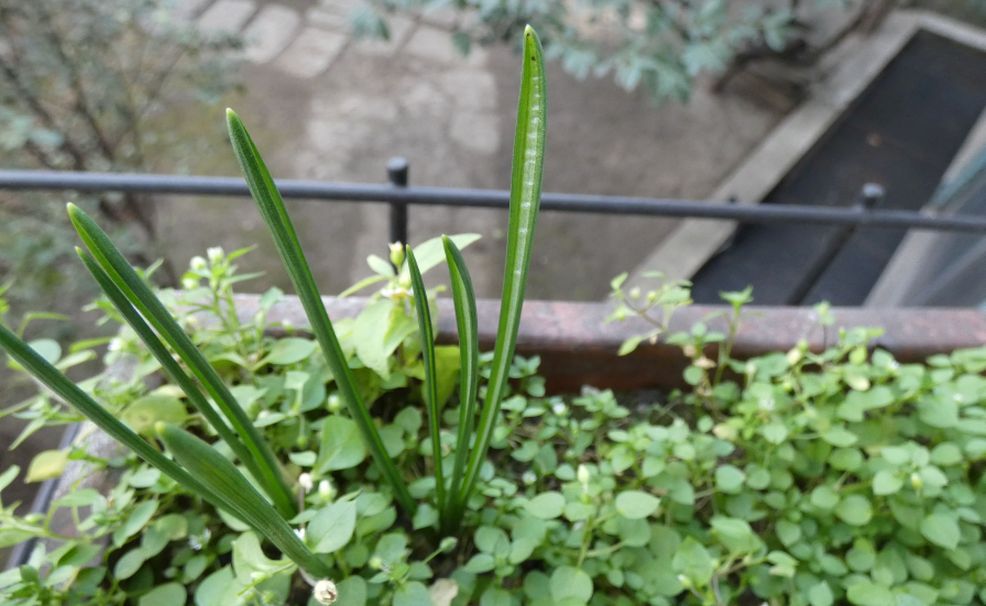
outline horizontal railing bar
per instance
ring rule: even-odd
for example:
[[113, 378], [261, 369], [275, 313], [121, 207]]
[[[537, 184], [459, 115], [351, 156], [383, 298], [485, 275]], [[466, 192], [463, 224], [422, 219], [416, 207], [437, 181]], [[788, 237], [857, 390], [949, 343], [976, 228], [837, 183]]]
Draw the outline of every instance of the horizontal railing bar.
[[[542, 197], [542, 209], [556, 211], [705, 219], [733, 220], [743, 223], [796, 223], [888, 228], [905, 228], [968, 232], [986, 232], [986, 217], [955, 215], [938, 215], [922, 212], [888, 209], [869, 209], [862, 207], [827, 207], [779, 204], [747, 205], [725, 202], [577, 194], [545, 193]], [[118, 173], [17, 170], [0, 170], [0, 190], [71, 190], [83, 192], [103, 191], [212, 196], [249, 196], [249, 191], [241, 178]], [[499, 208], [507, 205], [510, 193], [500, 190], [430, 187], [418, 186], [399, 188], [386, 184], [343, 183], [308, 180], [277, 180], [277, 186], [286, 198], [380, 203], [395, 202], [417, 205]]]

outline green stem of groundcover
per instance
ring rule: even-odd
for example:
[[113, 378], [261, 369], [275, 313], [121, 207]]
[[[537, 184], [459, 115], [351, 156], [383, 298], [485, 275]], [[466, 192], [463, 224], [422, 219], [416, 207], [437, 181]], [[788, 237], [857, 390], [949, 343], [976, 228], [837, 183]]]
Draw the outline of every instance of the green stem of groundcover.
[[69, 204], [69, 217], [88, 250], [96, 261], [132, 304], [185, 363], [209, 394], [249, 450], [258, 474], [258, 479], [280, 512], [287, 518], [293, 517], [296, 511], [291, 492], [271, 449], [217, 373], [163, 305], [115, 247], [104, 231], [85, 213], [75, 205]]

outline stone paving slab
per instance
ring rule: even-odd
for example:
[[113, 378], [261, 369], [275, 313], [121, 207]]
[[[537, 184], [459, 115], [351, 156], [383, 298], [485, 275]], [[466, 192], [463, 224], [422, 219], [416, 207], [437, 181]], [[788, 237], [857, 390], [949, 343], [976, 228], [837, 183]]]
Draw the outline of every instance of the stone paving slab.
[[358, 52], [365, 55], [384, 56], [392, 55], [400, 49], [415, 26], [415, 22], [409, 18], [397, 15], [388, 17], [389, 39], [369, 38], [362, 38], [354, 41], [354, 49]]
[[[299, 20], [280, 53], [271, 46], [253, 51], [249, 91], [235, 102], [277, 177], [367, 182], [385, 181], [384, 165], [391, 156], [404, 155], [411, 161], [411, 182], [424, 185], [508, 188], [517, 92], [518, 55], [508, 46], [475, 49], [467, 58], [457, 52], [441, 15], [390, 16], [394, 41], [365, 43], [352, 38], [349, 18], [364, 0], [237, 0], [255, 10], [236, 21], [245, 34], [269, 31], [281, 37], [287, 28], [284, 9], [297, 12]], [[642, 90], [629, 95], [607, 80], [576, 81], [554, 64], [549, 65], [549, 127], [545, 190], [624, 195], [704, 197], [776, 122], [782, 111], [731, 94], [715, 95], [699, 89], [689, 105], [668, 104], [657, 109]], [[634, 266], [677, 222], [673, 220], [591, 215], [544, 213], [532, 268], [531, 296], [591, 300], [605, 295], [609, 277]], [[338, 292], [366, 274], [365, 256], [385, 253], [388, 221], [385, 205], [288, 201], [300, 235], [315, 264], [315, 274], [325, 292]], [[190, 255], [208, 245], [239, 246], [258, 242], [262, 250], [247, 259], [251, 269], [266, 271], [272, 284], [287, 285], [259, 218], [243, 209], [242, 201], [180, 200], [162, 214], [162, 239]], [[498, 296], [501, 283], [506, 214], [502, 211], [419, 206], [411, 210], [409, 227], [412, 244], [441, 233], [478, 232], [484, 238], [466, 251], [479, 295]], [[229, 18], [230, 0], [214, 0], [200, 11]], [[236, 165], [231, 162], [201, 169], [231, 175]], [[202, 215], [194, 226], [184, 219], [193, 207]], [[178, 252], [173, 260], [179, 267], [188, 261]], [[593, 279], [572, 279], [574, 262], [579, 274]], [[229, 216], [236, 216], [237, 229], [229, 231]], [[441, 269], [427, 280], [442, 280]]]
[[301, 19], [298, 12], [282, 5], [270, 4], [261, 9], [261, 10], [242, 34], [246, 44], [245, 55], [247, 60], [256, 63], [265, 63], [273, 59], [289, 45], [297, 30]]
[[342, 33], [330, 31], [315, 27], [306, 27], [281, 55], [276, 62], [277, 67], [287, 73], [300, 78], [312, 78], [326, 71], [342, 51], [347, 41], [347, 36]]
[[404, 48], [405, 52], [422, 60], [450, 65], [465, 64], [473, 66], [479, 66], [485, 64], [486, 50], [480, 47], [473, 48], [468, 56], [464, 57], [454, 45], [448, 32], [436, 27], [424, 25], [417, 28], [415, 32]]
[[174, 8], [176, 16], [180, 19], [187, 20], [191, 20], [213, 0], [176, 0]]
[[256, 4], [251, 0], [218, 0], [207, 9], [198, 19], [198, 27], [207, 32], [239, 32], [257, 8]]

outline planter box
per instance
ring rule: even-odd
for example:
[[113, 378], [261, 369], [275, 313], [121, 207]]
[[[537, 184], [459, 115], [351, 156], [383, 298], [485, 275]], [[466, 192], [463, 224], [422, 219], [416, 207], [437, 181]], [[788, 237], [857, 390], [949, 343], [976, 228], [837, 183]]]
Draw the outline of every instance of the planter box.
[[[573, 392], [585, 385], [622, 390], [678, 387], [684, 385], [680, 374], [689, 363], [677, 346], [644, 343], [632, 354], [622, 357], [616, 354], [623, 340], [648, 330], [650, 326], [638, 318], [607, 324], [605, 320], [612, 310], [610, 303], [527, 301], [524, 307], [517, 347], [517, 354], [541, 356], [540, 372], [547, 380], [549, 391], [557, 393]], [[840, 328], [881, 327], [886, 331], [875, 343], [903, 362], [919, 362], [934, 354], [986, 344], [986, 312], [973, 309], [880, 309], [852, 307], [831, 309], [836, 323], [827, 329], [821, 326], [813, 309], [802, 307], [746, 307], [732, 354], [742, 360], [775, 351], [786, 352], [804, 338], [815, 352], [834, 342]], [[695, 322], [706, 321], [713, 330], [725, 330], [729, 307], [693, 305], [675, 313], [671, 330], [688, 330]], [[480, 300], [478, 306], [480, 340], [482, 349], [492, 349], [498, 318], [498, 300]], [[296, 327], [308, 326], [299, 300], [291, 296], [273, 308], [268, 317], [273, 322], [288, 321]], [[450, 299], [440, 299], [437, 338], [440, 342], [457, 342], [454, 315]], [[365, 299], [324, 299], [332, 319], [355, 315], [365, 303]], [[253, 316], [260, 297], [241, 294], [236, 301], [244, 318]]]
[[[546, 378], [549, 392], [573, 393], [585, 385], [624, 390], [682, 387], [681, 372], [689, 364], [677, 346], [644, 343], [631, 355], [621, 357], [615, 352], [627, 337], [644, 332], [650, 327], [641, 319], [605, 324], [612, 307], [606, 303], [529, 301], [525, 304], [517, 351], [520, 355], [541, 357], [540, 373]], [[815, 312], [809, 308], [749, 307], [744, 311], [743, 322], [734, 346], [733, 356], [742, 359], [778, 351], [787, 351], [803, 338], [817, 352], [833, 342], [840, 328], [881, 326], [886, 331], [875, 343], [903, 362], [919, 362], [932, 355], [986, 344], [986, 312], [969, 309], [904, 309], [834, 308], [835, 326], [820, 327]], [[85, 463], [70, 463], [61, 478], [43, 483], [31, 510], [44, 513], [53, 500], [67, 493], [76, 481], [99, 490], [113, 485], [115, 479], [101, 474], [89, 474]], [[701, 320], [716, 330], [724, 330], [729, 308], [718, 306], [692, 306], [676, 313], [671, 330], [683, 330]], [[267, 316], [272, 325], [287, 321], [302, 331], [308, 324], [298, 298], [288, 297], [272, 309]], [[478, 303], [481, 348], [491, 350], [498, 320], [498, 301], [483, 300]], [[438, 341], [456, 342], [456, 330], [451, 300], [440, 299]], [[360, 298], [343, 299], [325, 298], [329, 313], [333, 320], [356, 315], [367, 300]], [[110, 457], [123, 448], [105, 434], [87, 432], [85, 436], [90, 449], [99, 456]], [[258, 309], [259, 295], [239, 295], [236, 300], [240, 316], [250, 319]], [[14, 549], [7, 566], [17, 566], [25, 561], [32, 545], [25, 542]], [[69, 535], [73, 524], [68, 514], [55, 517], [54, 528]], [[68, 428], [63, 446], [79, 435], [80, 425]]]

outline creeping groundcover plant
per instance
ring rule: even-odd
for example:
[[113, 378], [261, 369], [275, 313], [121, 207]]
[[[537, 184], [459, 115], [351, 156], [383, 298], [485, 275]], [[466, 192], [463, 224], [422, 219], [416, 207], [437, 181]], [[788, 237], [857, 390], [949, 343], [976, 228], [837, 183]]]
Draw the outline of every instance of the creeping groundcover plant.
[[[690, 302], [687, 283], [672, 282], [643, 293], [614, 280], [615, 320], [633, 316], [651, 322], [654, 330], [624, 344], [621, 354], [657, 337], [679, 346], [690, 362], [682, 378], [690, 389], [644, 398], [586, 388], [576, 396], [547, 395], [536, 358], [515, 357], [514, 351], [540, 193], [547, 99], [537, 36], [526, 30], [503, 292], [494, 352], [479, 352], [475, 297], [461, 250], [477, 238], [469, 233], [391, 249], [390, 262], [371, 256], [375, 276], [356, 285], [384, 284], [356, 317], [330, 321], [275, 185], [240, 119], [230, 111], [227, 121], [234, 149], [309, 320], [305, 331], [268, 320], [283, 293], [273, 288], [244, 307], [233, 286], [254, 276], [237, 273], [237, 252], [214, 249], [192, 260], [181, 291], [154, 292], [88, 216], [73, 206], [68, 212], [84, 246], [78, 255], [105, 294], [93, 307], [120, 328], [106, 346], [105, 371], [77, 384], [62, 373], [94, 356], [92, 340], [64, 352], [51, 340], [27, 342], [0, 325], [0, 342], [13, 369], [35, 377], [40, 391], [1, 413], [30, 420], [22, 438], [39, 428], [89, 420], [69, 449], [40, 453], [25, 472], [29, 482], [61, 477], [61, 489], [47, 511], [15, 516], [15, 504], [0, 502], [0, 548], [32, 540], [23, 564], [0, 573], [0, 603], [7, 605], [112, 604], [160, 605], [293, 604], [445, 606], [698, 604], [895, 605], [986, 604], [986, 377], [986, 349], [959, 351], [906, 365], [870, 344], [878, 330], [841, 331], [824, 353], [804, 345], [741, 362], [729, 354], [750, 292], [723, 294], [731, 309], [722, 335], [701, 322], [685, 332], [669, 332], [671, 314]], [[427, 292], [421, 274], [444, 260], [448, 266], [459, 344], [437, 345], [434, 339], [435, 292]], [[124, 446], [111, 452], [91, 447], [99, 430]], [[21, 472], [11, 467], [0, 474], [0, 492]], [[62, 476], [69, 463], [86, 473]], [[818, 308], [822, 324], [832, 323], [826, 308]]]

